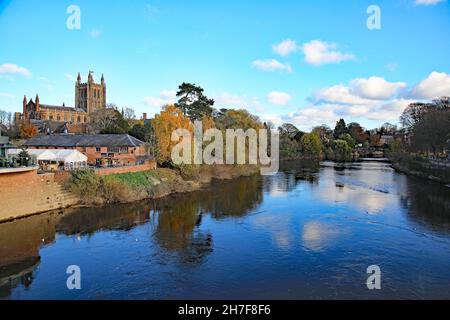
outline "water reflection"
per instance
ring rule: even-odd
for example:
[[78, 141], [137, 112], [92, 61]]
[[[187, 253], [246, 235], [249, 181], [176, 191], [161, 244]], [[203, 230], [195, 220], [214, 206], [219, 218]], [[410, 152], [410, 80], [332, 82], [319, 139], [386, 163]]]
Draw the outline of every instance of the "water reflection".
[[[211, 274], [197, 274], [197, 282], [193, 286], [209, 285], [204, 292], [225, 287], [232, 274], [244, 278], [250, 275], [257, 278], [260, 271], [263, 279], [270, 279], [302, 261], [300, 268], [306, 273], [317, 274], [331, 282], [339, 276], [335, 272], [347, 272], [356, 266], [353, 260], [368, 261], [374, 251], [389, 265], [399, 264], [406, 270], [413, 268], [409, 263], [423, 256], [428, 248], [442, 249], [435, 261], [446, 260], [445, 249], [450, 247], [450, 188], [397, 174], [386, 163], [366, 162], [337, 167], [324, 162], [320, 168], [317, 163], [291, 163], [283, 163], [279, 174], [269, 177], [252, 177], [214, 183], [207, 190], [138, 203], [97, 208], [78, 208], [36, 216], [0, 225], [0, 298], [7, 298], [20, 288], [33, 291], [33, 283], [43, 275], [35, 271], [44, 267], [46, 259], [53, 259], [73, 247], [73, 237], [91, 240], [96, 252], [113, 265], [118, 261], [109, 260], [108, 250], [103, 250], [110, 233], [122, 235], [117, 241], [126, 241], [137, 229], [144, 233], [145, 239], [136, 247], [129, 247], [128, 257], [141, 256], [122, 267], [136, 275], [135, 288], [139, 289], [139, 270], [147, 270], [160, 286], [153, 290], [164, 292], [167, 274], [178, 274], [187, 281], [194, 281], [195, 277], [185, 277], [184, 270], [194, 273], [198, 270], [210, 270]], [[420, 235], [437, 231], [438, 242], [432, 237], [415, 236], [417, 227], [423, 228]], [[352, 255], [344, 256], [332, 256], [332, 251], [344, 248]], [[437, 264], [438, 275], [444, 279], [448, 270]], [[57, 254], [40, 256], [43, 248]], [[330, 270], [326, 258], [337, 261]], [[101, 285], [102, 277], [100, 270], [98, 275], [92, 275]], [[429, 247], [414, 250], [422, 245], [430, 240]], [[227, 240], [225, 248], [217, 245], [218, 239], [220, 243]], [[62, 242], [64, 250], [54, 251]], [[264, 261], [268, 264], [255, 264], [250, 261]], [[344, 259], [345, 265], [339, 265], [339, 259]], [[322, 260], [309, 260], [312, 256]], [[212, 261], [219, 261], [220, 265], [214, 265]], [[170, 270], [160, 269], [170, 265]], [[231, 250], [235, 255], [227, 256]]]
[[407, 209], [408, 218], [426, 228], [445, 233], [450, 233], [450, 187], [444, 187], [435, 183], [428, 182], [417, 179], [411, 179], [407, 185], [406, 192], [402, 195], [401, 200], [403, 207]]
[[30, 285], [33, 279], [33, 270], [39, 265], [40, 261], [39, 249], [43, 246], [52, 243], [55, 239], [55, 227], [58, 216], [57, 214], [46, 214], [44, 215], [34, 216], [26, 219], [0, 224], [0, 299], [9, 296], [12, 290], [19, 285], [27, 287]]
[[338, 238], [344, 231], [339, 229], [333, 224], [320, 221], [310, 221], [304, 224], [302, 232], [302, 245], [307, 249], [313, 251], [322, 251], [332, 245], [336, 242]]

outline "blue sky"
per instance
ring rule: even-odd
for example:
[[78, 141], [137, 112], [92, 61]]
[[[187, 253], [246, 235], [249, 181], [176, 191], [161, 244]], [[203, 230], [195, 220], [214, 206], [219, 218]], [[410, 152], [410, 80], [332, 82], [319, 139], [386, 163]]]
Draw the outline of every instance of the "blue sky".
[[[402, 109], [411, 101], [431, 99], [443, 95], [450, 95], [450, 5], [448, 0], [271, 1], [229, 0], [225, 1], [177, 0], [151, 1], [137, 0], [129, 1], [83, 0], [62, 1], [0, 0], [0, 109], [20, 112], [24, 93], [29, 99], [39, 93], [41, 103], [74, 105], [74, 78], [79, 70], [85, 79], [89, 70], [93, 70], [96, 81], [104, 73], [107, 84], [108, 102], [135, 108], [137, 114], [159, 112], [161, 104], [174, 101], [174, 93], [181, 82], [192, 82], [202, 86], [207, 95], [216, 99], [216, 107], [245, 107], [262, 118], [276, 123], [291, 122], [305, 130], [322, 123], [333, 125], [340, 117], [372, 127], [388, 121], [396, 122]], [[373, 3], [381, 9], [381, 30], [368, 30], [366, 23], [368, 18], [367, 9]], [[69, 5], [77, 5], [81, 12], [81, 29], [69, 30], [65, 24], [70, 15], [66, 12]]]

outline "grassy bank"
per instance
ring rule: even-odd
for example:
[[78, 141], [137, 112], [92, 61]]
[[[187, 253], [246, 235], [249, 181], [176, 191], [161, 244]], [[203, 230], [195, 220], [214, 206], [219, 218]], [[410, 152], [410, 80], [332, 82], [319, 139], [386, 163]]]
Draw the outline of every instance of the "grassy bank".
[[422, 178], [434, 181], [445, 184], [450, 184], [450, 168], [433, 164], [426, 159], [420, 158], [404, 153], [393, 153], [389, 155], [389, 159], [391, 160], [393, 168], [403, 173], [413, 175]]
[[243, 176], [251, 175], [257, 173], [257, 168], [252, 166], [199, 166], [195, 167], [187, 167], [176, 169], [169, 169], [161, 168], [150, 171], [131, 173], [114, 174], [106, 176], [100, 176], [96, 174], [94, 170], [81, 170], [73, 172], [71, 178], [67, 183], [67, 187], [70, 191], [79, 196], [84, 205], [100, 205], [110, 203], [124, 203], [147, 199], [160, 198], [173, 193], [178, 193], [191, 192], [199, 189], [205, 184], [209, 183], [213, 179], [231, 179]]

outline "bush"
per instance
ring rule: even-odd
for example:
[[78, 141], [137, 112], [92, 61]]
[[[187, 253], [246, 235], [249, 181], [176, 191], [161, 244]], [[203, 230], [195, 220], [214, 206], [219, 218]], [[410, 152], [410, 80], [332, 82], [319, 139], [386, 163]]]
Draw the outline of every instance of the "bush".
[[336, 140], [335, 143], [334, 151], [335, 157], [335, 161], [340, 162], [348, 162], [352, 160], [352, 148], [348, 145], [346, 141], [342, 140]]
[[81, 198], [83, 203], [94, 203], [98, 197], [99, 191], [101, 184], [101, 178], [96, 174], [94, 170], [89, 169], [87, 170], [76, 170], [71, 172], [71, 178], [68, 183], [68, 187], [72, 192], [76, 194]]

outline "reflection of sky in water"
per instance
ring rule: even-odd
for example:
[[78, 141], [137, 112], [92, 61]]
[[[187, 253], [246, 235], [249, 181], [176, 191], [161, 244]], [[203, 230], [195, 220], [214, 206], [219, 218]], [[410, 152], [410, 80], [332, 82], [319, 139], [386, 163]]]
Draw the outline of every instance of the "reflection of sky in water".
[[398, 203], [398, 195], [397, 184], [402, 181], [392, 182], [392, 175], [389, 171], [385, 172], [374, 170], [362, 171], [364, 170], [355, 170], [342, 172], [333, 170], [332, 168], [326, 168], [321, 172], [320, 179], [320, 191], [318, 195], [322, 200], [331, 203], [341, 203], [370, 214], [376, 214]]
[[306, 248], [313, 251], [320, 251], [325, 249], [329, 246], [335, 244], [338, 238], [343, 231], [338, 229], [330, 223], [326, 223], [319, 221], [310, 221], [304, 224], [301, 237], [302, 245]]

